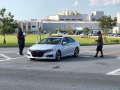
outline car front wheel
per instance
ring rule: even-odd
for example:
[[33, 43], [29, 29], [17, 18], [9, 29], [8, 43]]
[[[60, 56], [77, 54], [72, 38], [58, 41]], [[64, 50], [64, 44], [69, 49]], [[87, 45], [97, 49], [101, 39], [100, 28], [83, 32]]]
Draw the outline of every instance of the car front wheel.
[[56, 59], [58, 62], [61, 58], [61, 52], [59, 51], [57, 51], [56, 55]]
[[34, 58], [30, 58], [30, 60], [37, 60]]
[[78, 57], [79, 53], [79, 49], [77, 47], [74, 52], [74, 56], [77, 57]]

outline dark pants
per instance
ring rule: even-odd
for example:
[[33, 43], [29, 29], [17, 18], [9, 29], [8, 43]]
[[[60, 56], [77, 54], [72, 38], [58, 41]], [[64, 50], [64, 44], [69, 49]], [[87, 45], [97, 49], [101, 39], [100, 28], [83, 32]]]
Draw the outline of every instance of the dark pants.
[[97, 46], [97, 47], [96, 51], [102, 51], [103, 46]]
[[22, 54], [24, 47], [25, 44], [24, 41], [20, 41], [22, 42], [18, 42], [19, 46], [19, 53]]

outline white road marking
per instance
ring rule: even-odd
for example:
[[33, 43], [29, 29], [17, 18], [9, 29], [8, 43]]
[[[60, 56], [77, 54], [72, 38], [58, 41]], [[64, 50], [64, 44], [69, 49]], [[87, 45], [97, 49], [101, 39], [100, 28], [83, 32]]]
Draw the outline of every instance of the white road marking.
[[14, 53], [19, 51], [2, 51], [1, 53], [0, 51], [0, 54], [7, 53], [13, 53], [14, 52]]
[[23, 55], [22, 57], [11, 58], [5, 55], [1, 54], [0, 55], [5, 58], [7, 59], [0, 60], [0, 62], [13, 60], [23, 58], [27, 57], [27, 55]]
[[84, 50], [80, 51], [81, 52], [86, 52], [91, 53], [95, 53], [97, 51], [86, 50], [82, 51]]
[[118, 70], [115, 70], [106, 74], [107, 75], [120, 75], [120, 69], [116, 69]]
[[11, 58], [3, 54], [0, 54], [2, 57], [9, 59], [11, 59]]

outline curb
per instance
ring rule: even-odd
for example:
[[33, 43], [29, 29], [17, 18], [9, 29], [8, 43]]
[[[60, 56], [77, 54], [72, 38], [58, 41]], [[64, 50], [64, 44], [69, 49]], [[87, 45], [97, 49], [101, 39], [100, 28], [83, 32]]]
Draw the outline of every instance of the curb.
[[[18, 48], [20, 46], [0, 46], [0, 48]], [[85, 44], [87, 45], [79, 45], [82, 46], [96, 46], [98, 44], [89, 44], [91, 45]], [[106, 45], [120, 45], [120, 43], [116, 43], [118, 44], [103, 44]], [[31, 47], [29, 46], [24, 46], [27, 47]]]

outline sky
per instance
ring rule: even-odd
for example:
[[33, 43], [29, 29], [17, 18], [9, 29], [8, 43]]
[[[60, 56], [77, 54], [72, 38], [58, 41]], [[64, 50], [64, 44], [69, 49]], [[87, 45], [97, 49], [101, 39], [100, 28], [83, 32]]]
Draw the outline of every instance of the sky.
[[51, 15], [56, 15], [60, 9], [66, 9], [66, 6], [69, 11], [72, 10], [76, 10], [82, 14], [91, 14], [91, 12], [96, 11], [104, 11], [105, 15], [111, 15], [113, 17], [117, 17], [117, 12], [120, 11], [120, 0], [0, 0], [0, 11], [2, 8], [6, 8], [7, 10], [7, 12], [11, 12], [14, 17], [15, 20], [23, 20], [40, 19], [46, 19], [46, 16]]

